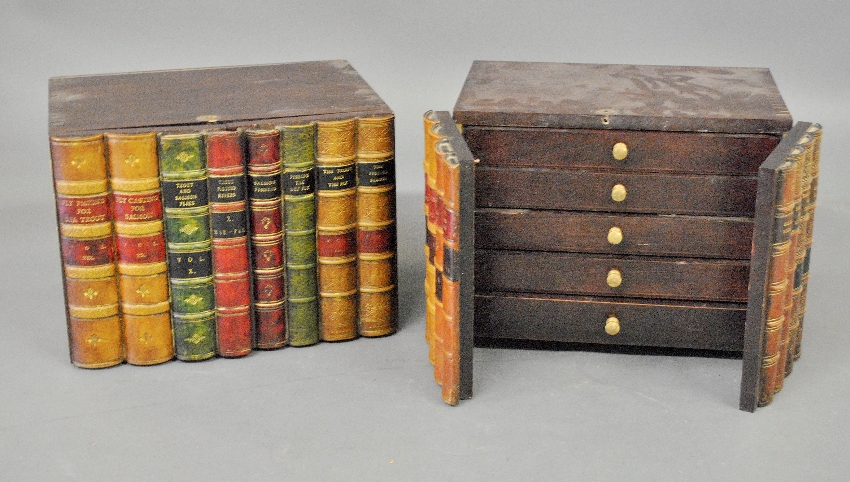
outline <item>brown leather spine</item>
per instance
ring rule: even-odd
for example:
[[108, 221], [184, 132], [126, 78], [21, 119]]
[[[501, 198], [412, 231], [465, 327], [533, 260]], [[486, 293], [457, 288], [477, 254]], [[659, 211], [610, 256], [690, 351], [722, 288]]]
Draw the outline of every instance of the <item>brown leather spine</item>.
[[787, 267], [793, 257], [791, 250], [791, 240], [794, 212], [793, 165], [792, 161], [787, 161], [778, 169], [777, 190], [777, 197], [775, 202], [774, 217], [775, 226], [768, 280], [765, 329], [762, 351], [762, 363], [758, 405], [763, 406], [771, 402], [776, 391], [777, 374], [784, 371], [784, 365], [780, 366], [779, 361], [780, 355], [779, 351], [782, 340], [782, 328], [785, 322], [786, 293], [790, 291], [787, 274]]
[[340, 341], [354, 339], [357, 335], [358, 296], [357, 277], [357, 248], [356, 243], [357, 223], [355, 146], [355, 119], [346, 120], [317, 122], [316, 192], [317, 196], [316, 216], [319, 307], [320, 319], [319, 328], [320, 338], [325, 341]]
[[786, 371], [786, 363], [789, 346], [791, 328], [796, 322], [795, 292], [796, 288], [795, 280], [797, 252], [800, 235], [800, 207], [804, 157], [804, 149], [797, 145], [789, 154], [789, 160], [792, 164], [789, 169], [784, 189], [783, 198], [792, 200], [787, 204], [780, 207], [783, 211], [787, 209], [791, 209], [790, 225], [785, 228], [790, 230], [790, 237], [789, 252], [786, 258], [785, 275], [787, 282], [784, 301], [784, 318], [780, 333], [779, 355], [775, 376], [774, 389], [776, 393], [782, 389]]
[[802, 267], [798, 268], [801, 286], [798, 309], [798, 326], [790, 342], [791, 356], [793, 360], [799, 359], [801, 352], [801, 344], [806, 307], [806, 301], [813, 237], [814, 219], [816, 204], [820, 157], [820, 148], [822, 129], [819, 124], [812, 124], [807, 131], [808, 140], [805, 144], [807, 157], [806, 171], [803, 194], [804, 206], [803, 218], [805, 222], [801, 228], [802, 243], [805, 256]]
[[426, 238], [424, 247], [426, 262], [426, 270], [424, 287], [426, 304], [426, 316], [425, 339], [429, 346], [429, 360], [432, 365], [436, 365], [435, 331], [436, 311], [435, 297], [436, 269], [434, 263], [436, 247], [436, 228], [432, 216], [435, 211], [434, 205], [437, 199], [435, 183], [436, 179], [433, 171], [436, 160], [436, 144], [440, 136], [435, 129], [439, 129], [439, 125], [433, 111], [430, 111], [423, 115], [424, 131], [424, 158], [423, 165], [425, 176], [425, 185], [424, 210], [426, 221]]
[[156, 132], [137, 134], [106, 134], [110, 179], [115, 209], [115, 229], [117, 238], [118, 266], [122, 310], [124, 315], [124, 327], [127, 362], [136, 365], [153, 365], [171, 360], [174, 356], [167, 280], [166, 249], [160, 188]]
[[51, 150], [65, 288], [70, 357], [73, 364], [85, 368], [103, 368], [121, 363], [125, 359], [122, 323], [119, 311], [112, 210], [110, 206], [106, 156], [102, 134], [93, 136], [65, 138], [51, 137]]
[[397, 328], [398, 300], [396, 242], [396, 214], [394, 136], [394, 116], [361, 118], [357, 120], [357, 246], [358, 258], [357, 262], [359, 301], [358, 331], [361, 336], [384, 336], [394, 333]]
[[250, 212], [250, 226], [253, 251], [255, 347], [262, 349], [274, 349], [286, 345], [285, 289], [283, 245], [284, 237], [282, 214], [281, 163], [279, 152], [279, 130], [250, 129], [246, 131], [248, 158], [248, 201]]
[[447, 404], [456, 405], [459, 399], [460, 368], [460, 282], [458, 261], [460, 256], [459, 229], [458, 223], [460, 175], [459, 165], [453, 153], [448, 153], [440, 156], [443, 172], [445, 214], [443, 218], [443, 228], [444, 238], [442, 295], [444, 322], [443, 354], [445, 367], [443, 376], [442, 397]]

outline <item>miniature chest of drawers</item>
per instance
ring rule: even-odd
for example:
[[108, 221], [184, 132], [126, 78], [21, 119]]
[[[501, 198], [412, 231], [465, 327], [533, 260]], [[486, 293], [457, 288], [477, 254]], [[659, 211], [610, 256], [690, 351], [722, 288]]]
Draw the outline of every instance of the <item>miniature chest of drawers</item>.
[[[759, 390], [761, 366], [763, 362], [768, 275], [754, 276], [754, 266], [765, 273], [770, 267], [776, 215], [777, 172], [810, 124], [794, 127], [794, 142], [779, 143], [792, 129], [792, 119], [767, 69], [536, 63], [476, 61], [473, 65], [450, 119], [444, 118], [433, 138], [444, 137], [449, 144], [435, 157], [462, 164], [460, 150], [475, 162], [468, 188], [474, 191], [474, 204], [458, 210], [455, 222], [474, 224], [474, 248], [462, 243], [457, 256], [472, 258], [474, 290], [465, 302], [473, 304], [474, 338], [551, 341], [744, 352], [741, 408], [752, 410]], [[754, 240], [767, 239], [767, 248], [761, 247], [761, 263], [756, 263]], [[772, 152], [779, 160], [759, 178]], [[764, 197], [762, 213], [758, 213], [758, 196]], [[804, 184], [801, 166], [796, 186]], [[798, 225], [801, 211], [799, 199], [796, 204]], [[435, 197], [446, 197], [441, 185]], [[792, 260], [782, 268], [797, 268]]]

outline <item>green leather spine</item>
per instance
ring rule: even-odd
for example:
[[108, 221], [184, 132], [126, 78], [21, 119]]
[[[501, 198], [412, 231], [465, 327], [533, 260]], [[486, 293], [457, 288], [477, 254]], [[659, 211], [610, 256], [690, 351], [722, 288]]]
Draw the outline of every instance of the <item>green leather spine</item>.
[[215, 305], [209, 208], [207, 185], [208, 177], [203, 135], [199, 133], [185, 134], [160, 134], [159, 139], [159, 153], [163, 204], [168, 260], [169, 285], [171, 293], [172, 321], [176, 358], [186, 361], [204, 360], [212, 357], [215, 352]]
[[317, 343], [319, 339], [318, 330], [318, 305], [316, 275], [316, 235], [315, 180], [314, 174], [315, 162], [315, 124], [282, 126], [280, 151], [283, 163], [285, 239], [288, 301], [288, 317], [289, 341], [291, 346], [304, 346]]

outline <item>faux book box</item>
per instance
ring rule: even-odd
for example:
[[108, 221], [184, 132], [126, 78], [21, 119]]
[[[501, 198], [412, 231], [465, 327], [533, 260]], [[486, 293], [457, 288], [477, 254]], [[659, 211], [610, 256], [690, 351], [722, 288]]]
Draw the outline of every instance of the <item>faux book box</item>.
[[345, 60], [267, 65], [54, 78], [50, 80], [50, 138], [71, 362], [80, 367], [99, 368], [122, 363], [149, 365], [172, 360], [203, 360], [215, 356], [240, 357], [256, 349], [272, 349], [394, 333], [397, 315], [394, 137], [393, 113]]
[[821, 126], [792, 120], [768, 69], [537, 63], [475, 61], [452, 113], [431, 111], [425, 115], [426, 229], [426, 339], [445, 402], [453, 404], [472, 395], [472, 348], [474, 339], [564, 342], [738, 352], [743, 354], [740, 409], [750, 411], [771, 401], [800, 355], [816, 194]]

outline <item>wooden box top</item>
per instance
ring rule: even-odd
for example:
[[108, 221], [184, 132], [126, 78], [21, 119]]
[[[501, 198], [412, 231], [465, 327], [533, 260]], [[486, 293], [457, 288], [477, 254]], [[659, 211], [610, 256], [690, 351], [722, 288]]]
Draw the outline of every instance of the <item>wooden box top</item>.
[[391, 114], [391, 110], [359, 75], [346, 60], [306, 62], [217, 68], [207, 68], [51, 78], [49, 82], [49, 135], [77, 135], [107, 130], [178, 126], [189, 128], [198, 125], [247, 122], [266, 123], [301, 117], [314, 117]]
[[471, 125], [642, 130], [738, 133], [780, 133], [791, 129], [792, 119], [768, 69], [753, 68], [694, 67], [486, 61], [474, 61], [454, 110], [456, 122]]

